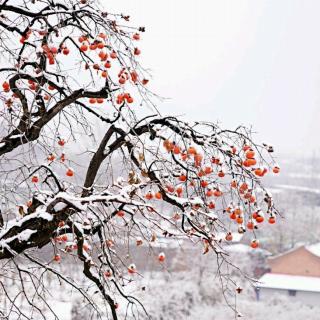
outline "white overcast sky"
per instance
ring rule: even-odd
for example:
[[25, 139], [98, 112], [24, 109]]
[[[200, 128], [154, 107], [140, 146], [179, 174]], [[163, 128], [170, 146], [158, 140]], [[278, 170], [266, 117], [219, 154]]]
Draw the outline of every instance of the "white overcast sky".
[[152, 86], [153, 91], [171, 99], [158, 104], [160, 111], [164, 114], [185, 115], [187, 119], [219, 121], [222, 126], [233, 128], [240, 124], [252, 125], [258, 140], [273, 143], [282, 154], [298, 154], [316, 152], [320, 157], [320, 140], [319, 136], [320, 114], [320, 42], [319, 38], [320, 22], [320, 0], [313, 0], [185, 0], [101, 0], [108, 11], [131, 14], [131, 23], [145, 26], [147, 31], [139, 44], [142, 50], [141, 60], [145, 66], [150, 67], [153, 75]]

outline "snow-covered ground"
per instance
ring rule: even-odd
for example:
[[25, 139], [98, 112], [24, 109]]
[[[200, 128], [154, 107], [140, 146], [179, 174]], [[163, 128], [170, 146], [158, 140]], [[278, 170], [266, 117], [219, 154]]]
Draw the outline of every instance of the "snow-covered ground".
[[[303, 319], [314, 320], [319, 320], [320, 305], [310, 305], [301, 303], [288, 296], [275, 295], [268, 299], [257, 301], [253, 283], [234, 270], [228, 275], [236, 283], [236, 287], [229, 283], [224, 282], [224, 292], [221, 287], [221, 279], [217, 274], [216, 261], [213, 254], [204, 255], [200, 252], [192, 254], [187, 251], [181, 251], [170, 258], [172, 263], [161, 270], [155, 271], [146, 270], [132, 276], [132, 282], [124, 288], [127, 294], [137, 297], [143, 304], [152, 320], [226, 320], [237, 319], [240, 314], [242, 319], [259, 320], [299, 320]], [[57, 281], [56, 277], [47, 273], [44, 278], [45, 284], [42, 295], [60, 320], [97, 319], [93, 310], [79, 293], [62, 282]], [[248, 276], [252, 276], [253, 270], [257, 262], [248, 247], [243, 244], [232, 244], [227, 249], [232, 259]], [[106, 316], [103, 302], [95, 293], [97, 289], [83, 280], [81, 268], [67, 264], [59, 264], [54, 266], [64, 274], [72, 274], [78, 284], [85, 289], [89, 295], [96, 296], [95, 301], [104, 316]], [[119, 305], [119, 319], [125, 319], [126, 312], [128, 312], [127, 320], [134, 319], [132, 312], [139, 313], [139, 319], [144, 320], [148, 319], [141, 308], [132, 305], [127, 309], [127, 301], [118, 295], [116, 301]], [[21, 296], [17, 300], [17, 305], [25, 312], [31, 312], [25, 297]], [[54, 315], [48, 312], [48, 308], [41, 304], [47, 320], [56, 320]], [[7, 278], [6, 287], [10, 290], [14, 290], [16, 282]], [[180, 267], [182, 263], [187, 265], [187, 270]], [[237, 287], [242, 288], [241, 294], [236, 292]], [[16, 320], [13, 314], [8, 320]]]
[[[185, 275], [174, 275], [174, 281], [158, 280], [152, 290], [152, 295], [148, 296], [147, 308], [149, 304], [151, 314], [155, 320], [166, 319], [174, 320], [178, 319], [191, 320], [195, 319], [208, 320], [225, 320], [237, 318], [235, 313], [227, 304], [217, 286], [217, 282], [213, 279], [209, 279], [203, 278], [198, 285], [193, 281], [194, 279]], [[242, 316], [241, 319], [260, 320], [299, 320], [303, 319], [314, 320], [319, 320], [320, 304], [317, 306], [309, 306], [286, 297], [276, 295], [267, 301], [256, 301], [253, 289], [247, 283], [242, 293], [236, 295], [233, 301], [228, 301], [236, 304], [237, 309]]]
[[[219, 281], [211, 275], [208, 279], [208, 273], [192, 275], [193, 274], [183, 272], [170, 274], [157, 272], [152, 274], [146, 274], [143, 279], [135, 283], [132, 293], [136, 295], [144, 305], [152, 320], [229, 320], [236, 319], [241, 315], [240, 319], [255, 320], [299, 320], [303, 319], [314, 320], [319, 320], [320, 306], [312, 306], [298, 302], [288, 297], [281, 296], [276, 294], [267, 301], [256, 301], [253, 288], [247, 283], [243, 288], [242, 293], [236, 295], [232, 298], [230, 294], [225, 293], [232, 307], [236, 307], [237, 311], [235, 311], [228, 305], [223, 296], [219, 286]], [[68, 291], [58, 291], [55, 298], [50, 301], [51, 306], [60, 320], [70, 320], [89, 319], [92, 311], [87, 307], [85, 302], [80, 297], [68, 295]], [[118, 299], [119, 305], [119, 319], [124, 319], [124, 316], [127, 311], [127, 305], [124, 299]], [[149, 318], [140, 309], [139, 314], [139, 318], [145, 320]], [[51, 314], [46, 312], [46, 320], [53, 320], [56, 318]], [[135, 319], [129, 312], [128, 319]], [[132, 309], [136, 311], [134, 306]]]

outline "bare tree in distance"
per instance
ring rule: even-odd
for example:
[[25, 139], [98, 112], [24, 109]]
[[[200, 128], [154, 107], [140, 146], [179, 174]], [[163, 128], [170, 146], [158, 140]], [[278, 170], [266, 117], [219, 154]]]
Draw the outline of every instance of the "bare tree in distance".
[[[175, 116], [162, 116], [154, 104], [156, 97], [148, 88], [150, 76], [140, 63], [140, 42], [146, 28], [130, 26], [130, 16], [108, 12], [95, 1], [85, 0], [23, 0], [2, 0], [0, 6], [0, 79], [2, 83], [0, 117], [0, 157], [2, 210], [0, 235], [1, 295], [5, 297], [7, 307], [0, 311], [2, 318], [32, 318], [35, 313], [46, 319], [38, 303], [43, 303], [42, 294], [50, 289], [43, 286], [41, 273], [52, 273], [60, 281], [76, 289], [102, 318], [101, 307], [96, 302], [96, 292], [92, 296], [76, 281], [60, 272], [57, 265], [71, 258], [83, 269], [83, 275], [101, 296], [112, 319], [119, 319], [118, 298], [125, 298], [132, 312], [146, 311], [141, 302], [126, 292], [133, 280], [141, 275], [129, 250], [125, 253], [118, 248], [146, 245], [153, 247], [161, 236], [175, 241], [186, 239], [200, 244], [204, 254], [210, 251], [216, 254], [218, 265], [232, 265], [222, 247], [224, 243], [232, 240], [232, 230], [242, 233], [248, 230], [252, 235], [252, 249], [259, 247], [256, 231], [264, 221], [274, 224], [277, 213], [272, 198], [261, 182], [263, 176], [269, 172], [279, 173], [279, 169], [271, 155], [273, 148], [265, 144], [256, 144], [251, 138], [251, 131], [241, 126], [233, 130], [226, 130], [208, 121], [189, 123]], [[21, 290], [12, 294], [3, 280], [10, 275], [20, 284]], [[26, 313], [17, 306], [16, 301], [21, 295], [31, 307], [32, 315]], [[85, 145], [87, 160], [80, 163], [70, 150], [79, 150]], [[154, 258], [161, 266], [166, 264], [166, 253], [154, 251]], [[52, 253], [51, 258], [46, 260], [40, 253], [49, 246]], [[221, 272], [219, 276], [229, 281], [228, 276]], [[97, 127], [103, 134], [101, 138], [97, 133]], [[46, 300], [50, 312], [55, 313]]]

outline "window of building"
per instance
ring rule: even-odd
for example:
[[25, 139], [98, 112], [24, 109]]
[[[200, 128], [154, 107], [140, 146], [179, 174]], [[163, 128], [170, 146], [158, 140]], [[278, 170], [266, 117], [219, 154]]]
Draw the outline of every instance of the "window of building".
[[296, 296], [296, 292], [298, 291], [295, 290], [288, 290], [289, 297], [290, 296]]

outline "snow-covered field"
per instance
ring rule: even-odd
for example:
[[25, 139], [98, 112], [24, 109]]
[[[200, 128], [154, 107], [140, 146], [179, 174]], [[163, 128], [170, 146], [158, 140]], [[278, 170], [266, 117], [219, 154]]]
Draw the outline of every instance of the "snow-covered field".
[[[243, 277], [235, 270], [230, 273], [231, 279], [242, 289], [241, 293], [237, 293], [234, 286], [225, 282], [222, 291], [220, 279], [216, 272], [216, 261], [213, 254], [209, 255], [195, 254], [191, 256], [187, 254], [182, 260], [181, 252], [178, 252], [170, 267], [157, 271], [142, 271], [138, 274], [132, 276], [132, 281], [125, 289], [127, 294], [137, 297], [144, 306], [152, 320], [226, 320], [233, 319], [268, 320], [299, 320], [303, 319], [314, 320], [319, 320], [320, 305], [309, 305], [303, 304], [291, 297], [280, 296], [276, 294], [269, 300], [257, 301], [253, 284]], [[43, 297], [54, 311], [57, 319], [40, 300], [40, 305], [46, 320], [64, 320], [99, 319], [93, 310], [79, 293], [62, 282], [57, 281], [56, 277], [47, 273], [44, 277], [45, 288], [41, 288]], [[257, 264], [257, 260], [250, 254], [250, 250], [228, 250], [236, 264], [248, 275], [252, 275], [253, 269]], [[82, 271], [69, 264], [65, 265], [61, 264], [56, 266], [63, 274], [73, 274], [77, 282], [89, 295], [94, 296], [97, 290], [94, 286], [82, 281]], [[139, 319], [145, 320], [149, 319], [138, 305], [128, 305], [126, 300], [118, 296], [116, 301], [119, 305], [119, 319], [125, 319], [125, 315], [128, 315], [126, 319], [137, 319], [132, 316], [132, 312], [139, 313]], [[26, 313], [32, 311], [27, 301], [23, 296], [19, 296], [16, 302], [17, 306]], [[104, 318], [108, 320], [103, 303], [98, 297], [95, 301]], [[16, 282], [8, 278], [5, 283], [8, 290], [14, 290]], [[187, 262], [187, 270], [180, 267]], [[16, 320], [12, 313], [8, 320]], [[240, 244], [236, 244], [229, 247], [239, 248]]]
[[[133, 291], [140, 298], [150, 315], [152, 320], [218, 320], [239, 319], [262, 320], [299, 320], [303, 319], [314, 320], [319, 320], [320, 306], [311, 306], [298, 302], [286, 297], [276, 295], [268, 301], [261, 301], [257, 302], [252, 287], [248, 285], [244, 286], [243, 292], [228, 302], [236, 306], [238, 313], [232, 310], [225, 300], [220, 290], [218, 282], [213, 278], [208, 279], [205, 273], [202, 279], [189, 273], [174, 273], [170, 275], [162, 273], [147, 274], [140, 284], [140, 291], [138, 284]], [[60, 297], [62, 301], [58, 301], [57, 297], [51, 301], [51, 306], [60, 320], [70, 320], [89, 319], [92, 314], [81, 299], [77, 298], [68, 300], [68, 295], [60, 293]], [[120, 319], [124, 319], [124, 316], [127, 310], [125, 301], [119, 300], [119, 306]], [[54, 316], [48, 313], [46, 320], [53, 320]], [[143, 314], [140, 310], [140, 319], [149, 319]], [[142, 285], [146, 287], [145, 291], [141, 291]], [[128, 315], [128, 319], [135, 319]]]

